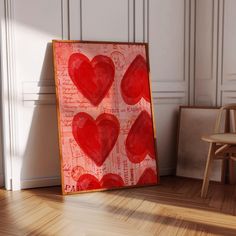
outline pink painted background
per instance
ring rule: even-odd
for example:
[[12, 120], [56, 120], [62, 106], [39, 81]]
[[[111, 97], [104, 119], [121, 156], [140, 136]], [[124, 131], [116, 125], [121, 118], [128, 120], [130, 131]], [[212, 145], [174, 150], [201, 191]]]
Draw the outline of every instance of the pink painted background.
[[[151, 112], [150, 97], [142, 97], [139, 101], [129, 105], [127, 102], [130, 103], [121, 92], [121, 84], [126, 72], [136, 58], [142, 58], [146, 61], [146, 50], [144, 44], [122, 44], [116, 43], [112, 44], [100, 43], [92, 43], [53, 41], [54, 53], [55, 76], [56, 78], [58, 103], [61, 158], [62, 188], [64, 194], [75, 192], [97, 189], [111, 188], [131, 186], [156, 184], [158, 181], [157, 174], [156, 157], [154, 151], [154, 139], [153, 134], [148, 143], [151, 154], [147, 152], [145, 156], [139, 157], [139, 161], [135, 162], [134, 158], [129, 155], [126, 144], [128, 135], [132, 126], [138, 118], [140, 114], [147, 114], [151, 117]], [[95, 125], [97, 117], [105, 113], [115, 116], [119, 123], [119, 134], [112, 149], [104, 162], [98, 164], [90, 157], [86, 153], [76, 140], [77, 130], [75, 130], [73, 135], [72, 125], [74, 117], [81, 112], [85, 113], [92, 117]], [[98, 105], [92, 103], [78, 88], [72, 78], [77, 79], [76, 69], [69, 74], [69, 60], [74, 53], [84, 54], [91, 62], [95, 56], [100, 55], [108, 57], [114, 65], [114, 80], [105, 96]], [[93, 139], [92, 130], [89, 135], [89, 138]], [[127, 74], [127, 80], [132, 77]], [[131, 81], [131, 85], [136, 84]], [[130, 71], [133, 73], [131, 67]]]

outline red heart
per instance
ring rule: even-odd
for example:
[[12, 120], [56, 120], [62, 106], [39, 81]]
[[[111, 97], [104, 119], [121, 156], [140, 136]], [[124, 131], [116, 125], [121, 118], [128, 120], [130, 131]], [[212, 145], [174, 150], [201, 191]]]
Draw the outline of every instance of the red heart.
[[119, 122], [115, 116], [111, 114], [104, 113], [98, 116], [96, 120], [95, 120], [88, 114], [84, 112], [80, 112], [75, 115], [72, 122], [72, 129], [73, 135], [76, 141], [81, 148], [88, 157], [94, 161], [97, 166], [101, 166], [104, 162], [113, 148], [115, 144], [118, 137], [120, 127]]
[[104, 175], [101, 180], [100, 182], [103, 188], [109, 188], [120, 187], [124, 186], [124, 184], [123, 180], [119, 175], [115, 174], [113, 174], [109, 173], [109, 174]]
[[142, 55], [137, 55], [126, 71], [121, 82], [121, 93], [124, 100], [127, 104], [132, 105], [136, 104], [143, 97], [146, 101], [150, 102], [150, 96], [149, 79], [148, 75], [147, 64], [145, 60]]
[[90, 190], [102, 188], [113, 188], [125, 186], [124, 185], [123, 179], [120, 176], [116, 174], [109, 173], [105, 175], [104, 175], [100, 181], [94, 176], [90, 174], [84, 174], [80, 176], [77, 182], [77, 191]]
[[115, 67], [113, 62], [108, 56], [98, 55], [93, 58], [91, 62], [86, 56], [80, 53], [75, 53], [70, 56], [68, 64], [68, 71], [71, 78], [74, 83], [80, 92], [95, 106], [99, 104], [105, 96], [110, 88], [114, 80], [115, 71]]
[[97, 189], [101, 188], [100, 183], [95, 176], [94, 176], [90, 174], [84, 174], [82, 175], [81, 175], [77, 182], [77, 191], [90, 190]]
[[131, 162], [135, 163], [139, 163], [144, 160], [147, 154], [152, 158], [155, 159], [154, 138], [153, 126], [152, 121], [150, 116], [146, 111], [142, 111], [137, 118], [133, 124], [128, 134], [126, 141], [126, 152], [128, 157]]
[[157, 176], [154, 170], [150, 168], [149, 168], [145, 169], [145, 170], [139, 179], [137, 183], [137, 185], [155, 184], [157, 183]]

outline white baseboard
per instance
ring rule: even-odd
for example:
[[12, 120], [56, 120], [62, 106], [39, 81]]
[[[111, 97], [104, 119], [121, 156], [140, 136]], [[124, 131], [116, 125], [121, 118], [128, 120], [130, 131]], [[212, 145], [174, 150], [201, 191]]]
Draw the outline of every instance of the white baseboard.
[[61, 178], [58, 176], [54, 177], [50, 177], [38, 178], [23, 180], [21, 180], [21, 189], [27, 189], [32, 188], [43, 187], [56, 186], [61, 185]]
[[[51, 177], [37, 178], [33, 179], [21, 180], [21, 189], [27, 189], [32, 188], [43, 187], [56, 186], [61, 185], [61, 180], [59, 176], [55, 176], [57, 177]], [[160, 171], [160, 176], [172, 175], [175, 174], [175, 168], [161, 168]], [[0, 187], [2, 183], [3, 184], [3, 176], [0, 175]], [[2, 182], [1, 181], [2, 179]]]
[[3, 187], [4, 185], [4, 176], [1, 172], [0, 174], [0, 187]]
[[175, 175], [176, 170], [173, 166], [173, 168], [160, 168], [160, 176]]

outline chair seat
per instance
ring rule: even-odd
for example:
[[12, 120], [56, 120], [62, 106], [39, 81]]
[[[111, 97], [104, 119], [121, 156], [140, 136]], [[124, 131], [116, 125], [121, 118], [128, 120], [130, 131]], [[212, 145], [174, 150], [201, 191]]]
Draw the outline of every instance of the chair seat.
[[201, 139], [207, 142], [213, 143], [232, 144], [236, 144], [236, 133], [218, 133], [220, 134], [215, 134], [203, 136], [202, 137]]

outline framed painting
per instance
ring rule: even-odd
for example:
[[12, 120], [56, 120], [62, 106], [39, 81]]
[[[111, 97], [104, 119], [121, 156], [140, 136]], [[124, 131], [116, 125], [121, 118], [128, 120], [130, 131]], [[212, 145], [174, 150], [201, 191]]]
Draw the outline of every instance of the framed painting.
[[62, 194], [69, 194], [81, 192], [139, 186], [154, 185], [159, 181], [157, 164], [156, 143], [152, 109], [149, 75], [149, 69], [147, 43], [131, 43], [95, 42], [53, 40], [54, 65], [57, 99], [59, 138], [61, 161]]
[[[203, 135], [210, 134], [213, 132], [219, 108], [209, 107], [193, 107], [181, 106], [180, 108], [178, 144], [177, 170], [176, 172], [177, 176], [187, 177], [197, 179], [203, 179], [204, 171], [205, 169], [209, 145], [208, 143], [202, 141], [201, 138]], [[222, 178], [222, 160], [214, 162], [212, 166], [212, 170], [210, 179], [214, 181], [220, 182]]]

